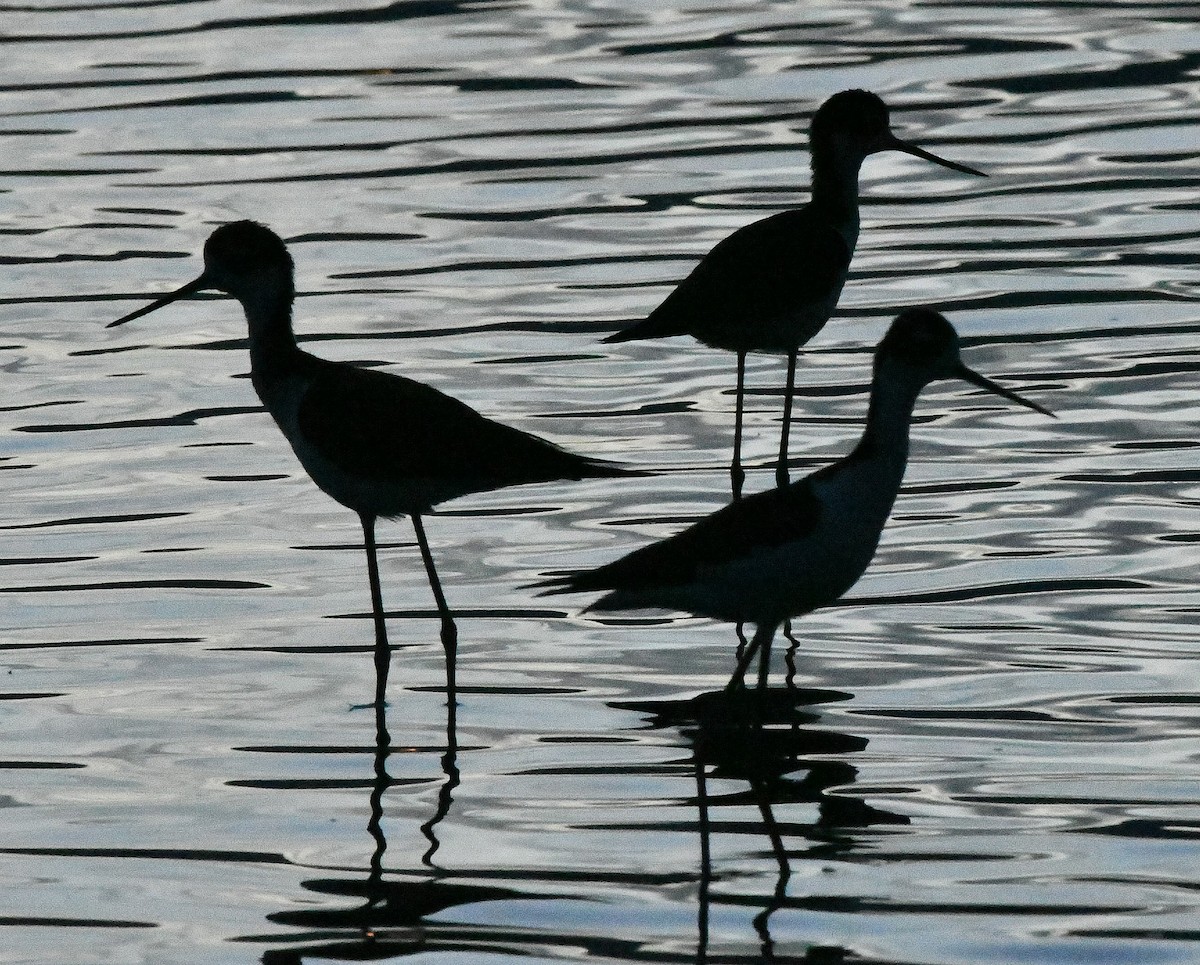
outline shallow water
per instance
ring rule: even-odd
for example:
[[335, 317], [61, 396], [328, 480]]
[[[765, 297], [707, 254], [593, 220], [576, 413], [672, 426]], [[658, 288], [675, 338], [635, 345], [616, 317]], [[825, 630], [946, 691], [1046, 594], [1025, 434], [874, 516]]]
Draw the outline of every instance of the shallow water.
[[[1189, 6], [1165, 3], [913, 4], [348, 3], [221, 1], [0, 6], [0, 201], [3, 211], [0, 575], [4, 791], [0, 792], [0, 962], [284, 962], [436, 955], [457, 961], [536, 959], [958, 963], [1195, 962], [1200, 813], [1195, 558], [1200, 522], [1196, 391], [1200, 31]], [[1057, 411], [1054, 422], [950, 382], [930, 387], [920, 401], [906, 483], [872, 569], [842, 603], [798, 621], [791, 692], [779, 685], [766, 734], [707, 726], [736, 644], [733, 628], [672, 614], [599, 619], [526, 588], [542, 575], [607, 561], [727, 501], [733, 359], [685, 340], [602, 346], [598, 337], [644, 315], [715, 241], [743, 223], [805, 199], [807, 119], [827, 94], [858, 85], [882, 94], [903, 137], [991, 174], [978, 180], [892, 154], [863, 165], [863, 233], [839, 314], [803, 354], [792, 458], [801, 473], [846, 452], [861, 428], [871, 349], [900, 306], [938, 305], [963, 333], [967, 363]], [[460, 634], [458, 727], [448, 734], [438, 628], [408, 522], [380, 527], [394, 657], [387, 755], [379, 753], [372, 717], [369, 604], [357, 521], [310, 484], [251, 390], [241, 313], [230, 299], [200, 298], [109, 332], [103, 324], [193, 277], [211, 227], [244, 216], [265, 221], [287, 238], [298, 266], [297, 332], [316, 354], [385, 365], [570, 447], [657, 471], [643, 478], [521, 488], [450, 502], [427, 521]], [[748, 489], [768, 487], [780, 415], [781, 361], [759, 356], [749, 363]]]

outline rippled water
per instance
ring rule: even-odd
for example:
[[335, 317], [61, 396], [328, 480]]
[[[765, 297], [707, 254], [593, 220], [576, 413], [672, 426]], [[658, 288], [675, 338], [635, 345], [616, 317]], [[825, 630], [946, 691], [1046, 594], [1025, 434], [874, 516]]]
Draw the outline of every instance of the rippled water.
[[[436, 954], [453, 961], [582, 958], [617, 961], [1195, 962], [1200, 817], [1195, 556], [1200, 520], [1196, 390], [1200, 32], [1190, 5], [1163, 3], [653, 4], [623, 2], [135, 2], [0, 6], [0, 171], [3, 549], [0, 962], [291, 962]], [[839, 314], [803, 354], [792, 453], [801, 471], [845, 453], [861, 428], [870, 350], [899, 306], [934, 303], [960, 328], [968, 363], [1057, 410], [1057, 423], [945, 382], [922, 396], [907, 481], [873, 567], [844, 602], [796, 622], [793, 691], [778, 690], [766, 732], [711, 727], [711, 697], [732, 669], [733, 629], [681, 616], [596, 619], [526, 589], [540, 575], [609, 560], [724, 503], [733, 406], [731, 358], [684, 339], [603, 347], [598, 337], [644, 315], [715, 241], [746, 221], [805, 199], [807, 119], [824, 96], [855, 85], [881, 93], [904, 137], [992, 174], [978, 180], [891, 154], [863, 166], [863, 233]], [[448, 734], [436, 620], [408, 523], [382, 526], [384, 591], [394, 643], [390, 754], [379, 753], [369, 710], [371, 621], [357, 521], [309, 483], [250, 388], [242, 317], [232, 300], [199, 299], [110, 332], [104, 323], [194, 276], [210, 228], [242, 216], [264, 220], [287, 238], [298, 265], [297, 331], [318, 355], [383, 364], [565, 445], [658, 471], [644, 478], [515, 489], [448, 503], [427, 524], [460, 630], [458, 729]], [[770, 486], [783, 366], [764, 356], [750, 362], [749, 489]]]

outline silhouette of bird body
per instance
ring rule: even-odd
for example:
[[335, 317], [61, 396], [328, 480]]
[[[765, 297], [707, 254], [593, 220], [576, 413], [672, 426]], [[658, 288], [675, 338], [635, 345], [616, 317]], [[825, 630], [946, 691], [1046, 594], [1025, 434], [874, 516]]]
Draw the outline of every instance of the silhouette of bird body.
[[789, 354], [810, 340], [823, 326], [835, 308], [846, 278], [858, 232], [857, 223], [841, 231], [814, 209], [807, 207], [780, 213], [743, 227], [717, 244], [685, 280], [645, 320], [604, 340], [610, 343], [690, 334], [707, 346], [739, 353], [758, 352]]
[[600, 568], [546, 581], [549, 593], [604, 592], [588, 609], [605, 611], [644, 608], [671, 609], [733, 622], [756, 624], [756, 632], [729, 684], [738, 685], [755, 652], [761, 652], [758, 683], [765, 688], [770, 644], [780, 623], [836, 601], [857, 582], [871, 561], [901, 484], [907, 461], [912, 412], [921, 389], [936, 378], [959, 378], [1046, 415], [1051, 413], [967, 368], [960, 360], [957, 334], [946, 318], [929, 309], [911, 309], [898, 316], [876, 351], [868, 415], [863, 435], [852, 453], [800, 480], [735, 501], [671, 537], [646, 546]]
[[241, 303], [248, 323], [252, 385], [313, 481], [330, 496], [359, 515], [364, 534], [376, 632], [376, 707], [383, 707], [390, 655], [383, 612], [374, 531], [377, 517], [410, 516], [441, 619], [451, 701], [456, 630], [438, 578], [421, 519], [435, 504], [467, 494], [527, 483], [632, 475], [629, 470], [568, 452], [543, 439], [485, 418], [468, 406], [427, 385], [397, 375], [318, 358], [298, 347], [292, 328], [291, 310], [294, 298], [293, 264], [284, 242], [270, 229], [249, 220], [216, 228], [204, 246], [204, 270], [196, 280], [109, 324], [118, 326], [196, 292], [212, 288], [230, 294]]
[[732, 477], [734, 498], [739, 498], [744, 477], [741, 456], [745, 358], [749, 352], [783, 353], [788, 359], [781, 441], [775, 479], [780, 486], [787, 484], [788, 444], [798, 349], [819, 332], [834, 312], [847, 276], [859, 233], [858, 177], [862, 163], [871, 154], [887, 150], [901, 151], [958, 171], [982, 176], [983, 172], [939, 157], [898, 138], [890, 129], [889, 109], [877, 95], [857, 89], [834, 94], [819, 108], [811, 123], [810, 146], [813, 177], [810, 202], [800, 209], [782, 212], [742, 227], [716, 245], [654, 311], [643, 320], [603, 340], [612, 343], [689, 334], [708, 346], [737, 353], [737, 382]]

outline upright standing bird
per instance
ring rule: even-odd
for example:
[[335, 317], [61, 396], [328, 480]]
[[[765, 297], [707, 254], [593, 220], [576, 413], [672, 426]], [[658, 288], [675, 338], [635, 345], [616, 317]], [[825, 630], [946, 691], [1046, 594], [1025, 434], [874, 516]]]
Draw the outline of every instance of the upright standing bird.
[[631, 475], [630, 470], [570, 453], [542, 439], [485, 418], [466, 405], [426, 385], [399, 376], [318, 358], [297, 347], [290, 317], [294, 298], [293, 262], [282, 240], [266, 226], [250, 221], [240, 221], [217, 228], [204, 244], [204, 271], [190, 283], [111, 323], [109, 327], [123, 324], [193, 293], [214, 288], [239, 300], [248, 321], [252, 385], [314, 482], [335, 500], [359, 514], [364, 537], [376, 634], [376, 708], [383, 708], [390, 657], [377, 563], [375, 528], [377, 517], [410, 516], [442, 623], [442, 639], [446, 650], [449, 699], [453, 701], [456, 630], [440, 584], [421, 519], [434, 505], [459, 496], [524, 483]]
[[780, 623], [835, 601], [855, 584], [870, 563], [900, 486], [907, 461], [910, 419], [920, 390], [934, 379], [959, 378], [1046, 415], [1053, 414], [969, 369], [960, 359], [957, 332], [942, 315], [926, 307], [900, 313], [876, 350], [866, 426], [860, 441], [849, 455], [796, 482], [735, 501], [675, 535], [642, 548], [597, 569], [546, 581], [550, 593], [608, 591], [589, 610], [664, 608], [730, 621], [755, 623], [756, 631], [728, 685], [738, 686], [755, 653], [760, 652], [759, 687], [766, 687], [771, 642]]
[[898, 138], [890, 129], [888, 108], [878, 96], [862, 89], [838, 92], [823, 103], [812, 120], [810, 134], [812, 178], [811, 199], [803, 208], [782, 212], [742, 227], [716, 245], [647, 318], [604, 339], [610, 343], [688, 334], [709, 346], [737, 353], [737, 377], [734, 448], [731, 472], [735, 500], [742, 488], [741, 448], [745, 362], [748, 351], [786, 354], [788, 362], [781, 440], [776, 476], [778, 485], [787, 484], [788, 443], [798, 349], [818, 333], [833, 313], [845, 281], [859, 232], [858, 177], [862, 161], [871, 154], [888, 150], [902, 151], [961, 172], [983, 176], [982, 171], [944, 159]]

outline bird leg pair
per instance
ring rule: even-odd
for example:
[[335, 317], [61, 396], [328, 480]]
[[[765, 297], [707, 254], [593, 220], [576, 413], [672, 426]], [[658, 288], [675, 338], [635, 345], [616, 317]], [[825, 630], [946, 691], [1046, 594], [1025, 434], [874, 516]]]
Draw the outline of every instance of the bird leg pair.
[[[744, 384], [746, 352], [737, 352], [737, 376], [733, 456], [730, 473], [734, 501], [740, 500], [745, 476], [741, 463], [741, 449], [744, 403]], [[789, 354], [779, 457], [776, 469], [776, 484], [781, 487], [789, 484], [788, 467], [790, 425], [793, 405], [797, 352], [793, 351]]]
[[759, 624], [749, 644], [741, 655], [734, 672], [726, 687], [726, 691], [732, 691], [744, 686], [744, 675], [755, 655], [759, 654], [758, 687], [761, 691], [766, 689], [769, 670], [770, 650], [778, 624], [768, 622]]
[[[387, 638], [375, 538], [375, 515], [360, 514], [366, 552], [376, 638], [374, 659], [376, 672], [375, 706], [378, 714], [385, 705], [391, 651]], [[445, 653], [448, 704], [453, 709], [456, 699], [456, 672], [457, 630], [443, 593], [421, 519], [418, 515], [413, 515], [412, 520], [422, 558], [441, 619], [441, 638]]]

